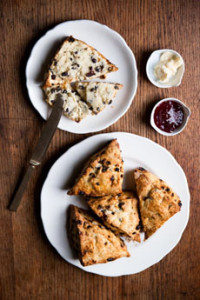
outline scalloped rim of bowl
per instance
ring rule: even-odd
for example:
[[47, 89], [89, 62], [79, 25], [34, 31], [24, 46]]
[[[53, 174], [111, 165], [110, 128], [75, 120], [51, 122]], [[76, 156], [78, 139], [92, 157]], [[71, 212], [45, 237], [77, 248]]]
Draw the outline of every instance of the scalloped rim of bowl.
[[[154, 86], [161, 88], [167, 88], [176, 87], [180, 85], [182, 81], [184, 73], [185, 73], [185, 63], [183, 57], [176, 51], [172, 49], [160, 49], [152, 52], [147, 61], [146, 66], [146, 73], [149, 80]], [[160, 54], [167, 51], [171, 52], [173, 53], [180, 57], [183, 63], [182, 68], [182, 72], [179, 79], [178, 83], [174, 85], [166, 84], [163, 83], [163, 84], [153, 78], [149, 71], [150, 66], [149, 66], [152, 59], [155, 54]], [[155, 66], [159, 61], [158, 59], [154, 65]], [[159, 56], [160, 58], [160, 55]]]
[[[187, 124], [190, 117], [191, 113], [190, 109], [180, 100], [179, 99], [170, 97], [171, 98], [165, 98], [157, 102], [153, 109], [152, 110], [150, 118], [150, 123], [153, 128], [159, 133], [166, 136], [173, 136], [178, 134], [183, 131]], [[163, 131], [156, 126], [154, 119], [154, 115], [155, 111], [158, 106], [159, 105], [164, 102], [171, 100], [175, 101], [179, 103], [183, 106], [184, 112], [186, 112], [186, 116], [185, 116], [183, 124], [173, 132], [171, 133], [170, 133]]]

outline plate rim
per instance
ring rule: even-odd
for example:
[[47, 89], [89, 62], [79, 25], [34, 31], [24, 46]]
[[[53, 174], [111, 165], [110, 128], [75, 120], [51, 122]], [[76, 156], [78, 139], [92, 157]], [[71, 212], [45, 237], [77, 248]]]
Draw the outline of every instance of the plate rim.
[[[49, 242], [62, 258], [68, 263], [86, 272], [87, 272], [101, 276], [110, 277], [115, 277], [131, 275], [138, 274], [144, 271], [153, 266], [159, 262], [171, 252], [178, 244], [179, 243], [186, 228], [189, 220], [190, 214], [190, 192], [188, 183], [187, 178], [183, 169], [172, 154], [167, 149], [148, 138], [138, 135], [132, 133], [119, 131], [120, 132], [113, 132], [96, 134], [83, 139], [80, 142], [76, 143], [65, 151], [53, 164], [49, 170], [46, 177], [41, 190], [40, 197], [40, 215], [43, 226], [43, 229]], [[182, 173], [185, 182], [184, 182], [186, 189], [187, 193], [186, 197], [188, 198], [187, 207], [187, 216], [184, 221], [180, 235], [177, 239], [176, 243], [170, 247], [168, 252], [161, 255], [154, 263], [143, 269], [134, 273], [133, 272], [129, 272], [125, 274], [121, 274], [120, 272], [116, 274], [109, 275], [105, 274], [100, 274], [97, 272], [93, 270], [84, 269], [68, 261], [53, 244], [48, 236], [45, 226], [43, 218], [43, 214], [44, 208], [42, 204], [42, 199], [44, 191], [44, 187], [46, 182], [47, 181], [54, 166], [67, 152], [77, 146], [80, 146], [80, 144], [89, 139], [91, 139], [97, 136], [104, 136], [109, 135], [111, 134], [121, 134], [126, 135], [133, 136], [137, 138], [146, 140], [148, 142], [157, 146], [163, 151], [167, 153]]]
[[[136, 59], [134, 54], [130, 47], [122, 36], [118, 32], [106, 25], [93, 20], [85, 19], [79, 19], [77, 20], [72, 20], [61, 22], [56, 25], [52, 28], [48, 30], [36, 41], [31, 50], [30, 54], [26, 63], [25, 73], [26, 83], [26, 88], [28, 93], [29, 99], [29, 100], [34, 108], [39, 114], [42, 118], [44, 120], [48, 120], [43, 117], [38, 108], [34, 105], [34, 101], [31, 100], [31, 98], [29, 88], [29, 84], [28, 71], [30, 67], [29, 67], [34, 50], [40, 41], [44, 39], [49, 33], [55, 30], [60, 26], [61, 26], [67, 23], [72, 23], [76, 22], [79, 23], [84, 22], [93, 23], [98, 26], [103, 27], [108, 31], [110, 31], [113, 35], [117, 36], [119, 40], [123, 43], [123, 45], [127, 50], [132, 59], [133, 63], [134, 72], [135, 84], [132, 88], [130, 96], [130, 100], [128, 102], [126, 107], [125, 105], [117, 117], [112, 121], [111, 122], [108, 120], [107, 124], [102, 127], [98, 129], [94, 129], [94, 131], [91, 127], [90, 131], [86, 130], [81, 130], [81, 126], [78, 132], [76, 129], [75, 131], [71, 129], [69, 130], [65, 128], [62, 126], [61, 128], [59, 124], [58, 123], [58, 128], [61, 130], [77, 134], [84, 134], [102, 131], [103, 130], [116, 123], [121, 117], [125, 115], [128, 110], [133, 102], [137, 92], [138, 84], [138, 72]], [[48, 110], [51, 110], [50, 106]]]

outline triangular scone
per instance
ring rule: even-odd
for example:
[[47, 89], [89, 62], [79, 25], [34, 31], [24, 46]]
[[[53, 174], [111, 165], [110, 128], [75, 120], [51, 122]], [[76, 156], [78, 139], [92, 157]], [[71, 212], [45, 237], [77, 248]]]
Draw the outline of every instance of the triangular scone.
[[140, 221], [138, 211], [138, 201], [133, 192], [127, 192], [129, 191], [113, 196], [112, 195], [99, 198], [92, 198], [88, 200], [88, 204], [93, 211], [97, 216], [101, 218], [105, 225], [113, 230], [117, 234], [122, 234], [129, 237], [133, 240], [140, 242]]
[[95, 197], [99, 197], [112, 194], [117, 194], [122, 192], [123, 172], [124, 174], [123, 165], [123, 161], [121, 156], [120, 147], [116, 139], [113, 139], [107, 146], [97, 153], [93, 155], [85, 167], [77, 180], [75, 184], [68, 193], [70, 195], [82, 195]]
[[118, 90], [122, 88], [124, 86], [121, 84], [116, 83], [100, 82], [78, 82], [75, 84], [75, 88], [81, 96], [87, 103], [93, 114], [97, 114], [103, 110], [106, 106], [111, 104], [116, 95]]
[[44, 86], [51, 86], [55, 84], [66, 82], [70, 83], [71, 82], [81, 80], [85, 80], [96, 77], [99, 77], [105, 74], [118, 70], [118, 68], [107, 59], [99, 52], [95, 49], [84, 42], [70, 36], [65, 39], [60, 48], [53, 59], [48, 72], [46, 81]]
[[72, 88], [70, 84], [60, 85], [55, 85], [51, 87], [49, 87], [43, 88], [45, 95], [45, 99], [48, 104], [52, 106], [55, 101], [56, 95], [61, 93], [63, 95], [64, 101], [64, 108], [63, 112], [66, 117], [74, 121], [78, 122], [85, 118], [90, 112], [88, 105], [84, 102], [78, 93], [74, 90]]
[[159, 228], [171, 217], [181, 209], [181, 201], [177, 195], [164, 181], [143, 168], [139, 168], [134, 171], [134, 176], [136, 184], [136, 188], [139, 199], [140, 211], [143, 227], [145, 233], [146, 239], [150, 236]]
[[86, 211], [75, 206], [71, 205], [69, 210], [68, 231], [68, 235], [71, 243], [74, 248], [78, 253], [79, 258], [82, 265], [85, 266], [101, 263], [105, 263], [123, 257], [129, 257], [130, 255], [127, 250], [126, 246], [122, 240], [118, 237], [110, 230], [106, 229], [102, 224], [97, 221]]

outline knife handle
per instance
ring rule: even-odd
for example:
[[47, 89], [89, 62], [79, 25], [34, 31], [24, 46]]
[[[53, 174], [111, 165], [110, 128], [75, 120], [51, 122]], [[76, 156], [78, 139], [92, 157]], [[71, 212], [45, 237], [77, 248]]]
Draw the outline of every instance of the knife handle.
[[20, 202], [25, 190], [30, 178], [35, 167], [34, 165], [29, 165], [23, 177], [22, 181], [21, 181], [15, 194], [14, 197], [8, 207], [9, 210], [13, 211], [17, 211], [18, 205], [19, 207]]

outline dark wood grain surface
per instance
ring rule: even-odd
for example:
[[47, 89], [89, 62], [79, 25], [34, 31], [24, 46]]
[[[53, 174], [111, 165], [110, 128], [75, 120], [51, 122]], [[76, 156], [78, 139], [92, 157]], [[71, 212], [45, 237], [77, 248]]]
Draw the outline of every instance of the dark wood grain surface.
[[[1, 0], [0, 5], [1, 50], [0, 55], [0, 93], [1, 97], [0, 112], [0, 251], [0, 299], [6, 300], [17, 299], [69, 299], [78, 300], [89, 299], [94, 300], [129, 299], [200, 299], [200, 202], [199, 197], [200, 181], [199, 167], [200, 161], [199, 148], [200, 120], [199, 101], [200, 96], [199, 87], [200, 65], [199, 57], [200, 19], [200, 1], [196, 0], [142, 1], [102, 0], [48, 0], [29, 1], [25, 0]], [[33, 45], [46, 31], [60, 22], [74, 19], [91, 19], [107, 25], [121, 34], [135, 54], [139, 73], [137, 94], [128, 112], [117, 122], [102, 132], [122, 131], [134, 133], [149, 138], [168, 149], [184, 169], [188, 180], [191, 194], [191, 209], [189, 222], [180, 242], [173, 251], [160, 262], [139, 274], [115, 278], [107, 278], [85, 272], [69, 264], [62, 259], [48, 242], [43, 230], [40, 217], [40, 191], [48, 170], [58, 157], [71, 146], [91, 135], [77, 135], [57, 130], [42, 165], [35, 173], [24, 195], [22, 203], [17, 213], [12, 213], [6, 209], [24, 166], [40, 134], [44, 122], [31, 104], [26, 94], [24, 72], [27, 59]], [[181, 53], [185, 60], [186, 70], [181, 86], [177, 88], [159, 89], [153, 86], [146, 78], [145, 67], [148, 56], [154, 50], [160, 48], [171, 48]], [[150, 111], [154, 103], [160, 99], [171, 96], [183, 100], [191, 109], [192, 115], [187, 127], [180, 135], [173, 137], [165, 137], [158, 134], [149, 126]]]

